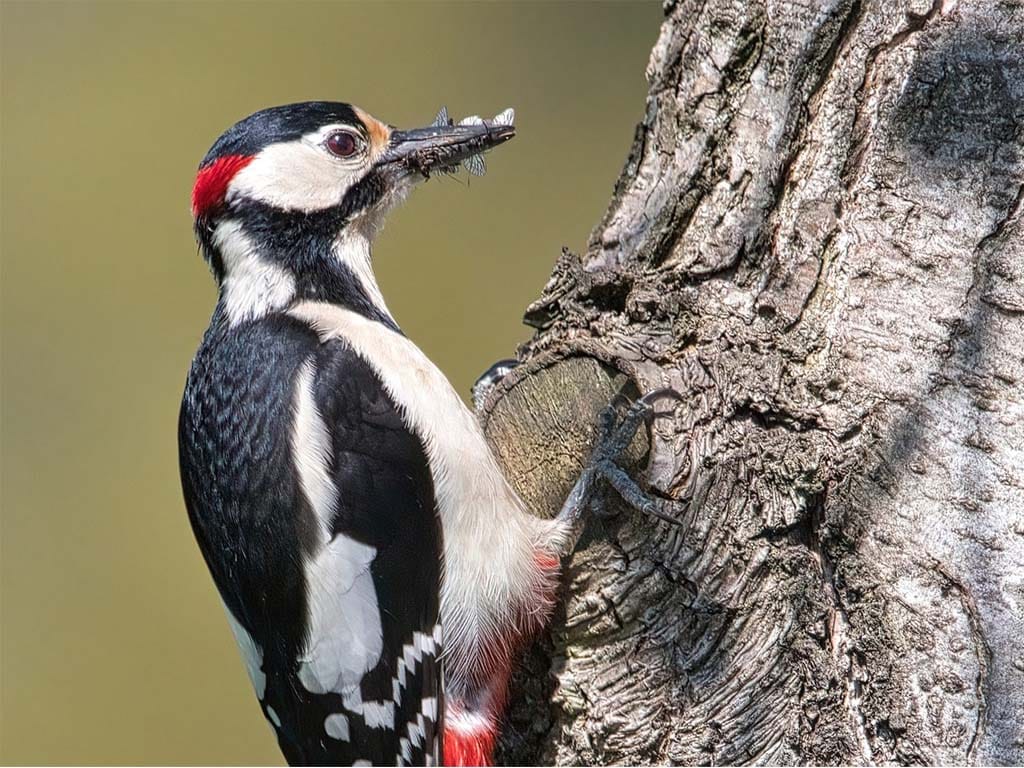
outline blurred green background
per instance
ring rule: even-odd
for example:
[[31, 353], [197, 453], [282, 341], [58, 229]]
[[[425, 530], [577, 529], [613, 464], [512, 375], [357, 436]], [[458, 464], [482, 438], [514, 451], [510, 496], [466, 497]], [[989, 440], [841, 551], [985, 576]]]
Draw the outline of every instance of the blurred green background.
[[48, 3], [0, 3], [2, 98], [0, 293], [2, 323], [0, 685], [0, 761], [8, 763], [281, 763], [271, 732], [263, 721], [182, 507], [177, 468], [176, 421], [183, 378], [215, 301], [214, 286], [191, 237], [188, 201], [195, 165], [218, 134], [236, 120], [264, 106], [307, 99], [348, 100], [401, 127], [429, 124], [441, 103], [456, 117], [516, 107], [519, 136], [489, 157], [487, 177], [427, 183], [393, 218], [375, 248], [376, 269], [390, 308], [406, 331], [465, 393], [477, 374], [529, 335], [519, 320], [527, 303], [539, 294], [562, 244], [580, 250], [603, 212], [625, 157], [647, 93], [643, 71], [662, 16], [658, 3]]

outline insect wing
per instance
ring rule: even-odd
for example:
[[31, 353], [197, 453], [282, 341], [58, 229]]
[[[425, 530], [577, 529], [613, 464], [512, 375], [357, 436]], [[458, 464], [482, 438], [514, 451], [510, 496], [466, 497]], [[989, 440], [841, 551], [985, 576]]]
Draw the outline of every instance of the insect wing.
[[476, 154], [478, 155], [472, 155], [465, 159], [462, 163], [468, 172], [474, 176], [483, 176], [486, 171], [486, 166], [482, 155]]
[[451, 123], [446, 105], [442, 106], [439, 110], [432, 125], [434, 127], [448, 127]]

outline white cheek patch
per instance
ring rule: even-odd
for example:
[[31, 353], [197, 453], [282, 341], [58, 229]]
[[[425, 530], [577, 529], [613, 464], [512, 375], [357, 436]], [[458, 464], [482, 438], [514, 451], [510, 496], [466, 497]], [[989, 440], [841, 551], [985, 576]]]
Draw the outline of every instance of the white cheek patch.
[[285, 210], [309, 212], [333, 207], [340, 204], [349, 188], [365, 174], [367, 167], [365, 155], [360, 154], [348, 161], [331, 156], [320, 144], [327, 129], [322, 130], [294, 141], [270, 145], [259, 152], [252, 161], [235, 175], [228, 187], [227, 197], [242, 196]]

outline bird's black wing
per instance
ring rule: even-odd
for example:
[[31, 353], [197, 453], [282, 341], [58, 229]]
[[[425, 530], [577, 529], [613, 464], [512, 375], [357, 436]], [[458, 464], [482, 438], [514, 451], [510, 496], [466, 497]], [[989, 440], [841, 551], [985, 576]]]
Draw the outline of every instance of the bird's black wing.
[[439, 608], [442, 559], [442, 541], [433, 483], [423, 443], [406, 427], [395, 404], [373, 369], [339, 339], [322, 345], [317, 363], [316, 402], [332, 436], [333, 478], [339, 491], [334, 526], [336, 535], [353, 537], [377, 550], [370, 569], [379, 609], [383, 650], [377, 664], [361, 679], [360, 692], [365, 708], [369, 702], [371, 718], [349, 717], [352, 739], [366, 745], [387, 764], [439, 764], [443, 698], [441, 686]]
[[305, 324], [280, 317], [233, 329], [215, 324], [196, 357], [186, 390], [180, 424], [182, 478], [189, 513], [202, 550], [230, 614], [265, 714], [274, 727], [283, 752], [291, 764], [429, 764], [439, 757], [442, 702], [438, 621], [442, 549], [433, 485], [423, 444], [408, 428], [371, 367], [339, 340], [322, 344]]

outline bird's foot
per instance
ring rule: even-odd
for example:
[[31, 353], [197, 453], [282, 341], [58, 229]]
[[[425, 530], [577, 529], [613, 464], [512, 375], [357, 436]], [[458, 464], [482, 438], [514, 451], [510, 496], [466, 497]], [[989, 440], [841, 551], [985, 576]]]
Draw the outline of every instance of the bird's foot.
[[604, 479], [631, 508], [664, 521], [677, 524], [682, 511], [680, 503], [646, 492], [618, 463], [642, 425], [651, 423], [659, 414], [654, 410], [657, 402], [670, 399], [681, 403], [683, 397], [673, 389], [658, 389], [646, 394], [630, 404], [620, 417], [619, 404], [623, 396], [618, 397], [601, 413], [597, 442], [586, 465], [557, 517], [560, 522], [574, 530], [587, 508], [603, 518], [613, 514], [595, 492], [599, 480]]

